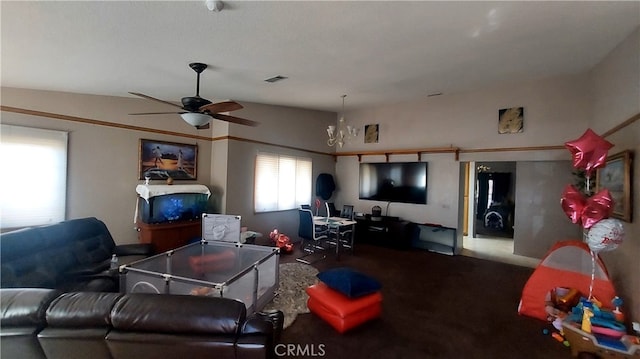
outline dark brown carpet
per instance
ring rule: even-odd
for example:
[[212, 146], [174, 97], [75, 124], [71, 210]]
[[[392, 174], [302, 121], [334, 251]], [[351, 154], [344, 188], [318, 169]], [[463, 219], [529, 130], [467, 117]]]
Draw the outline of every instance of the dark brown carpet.
[[[280, 342], [295, 350], [282, 357], [318, 357], [323, 353], [325, 358], [485, 358], [489, 359], [538, 358], [550, 359], [571, 357], [570, 350], [549, 336], [541, 334], [544, 328], [553, 329], [550, 325], [539, 320], [517, 315], [517, 308], [522, 288], [534, 269], [461, 256], [448, 256], [420, 250], [403, 251], [363, 244], [357, 246], [355, 255], [344, 254], [338, 262], [333, 255], [312, 265], [321, 271], [333, 267], [347, 266], [376, 277], [382, 284], [383, 312], [381, 317], [341, 335], [313, 313], [300, 314], [292, 325], [284, 331]], [[281, 254], [280, 263], [293, 262], [300, 253]], [[286, 353], [281, 345], [279, 354]]]

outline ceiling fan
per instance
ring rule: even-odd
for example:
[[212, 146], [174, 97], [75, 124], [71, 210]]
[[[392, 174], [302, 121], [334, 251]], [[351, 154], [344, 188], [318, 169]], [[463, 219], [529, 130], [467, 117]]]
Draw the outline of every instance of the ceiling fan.
[[129, 115], [179, 114], [186, 122], [198, 129], [206, 129], [210, 127], [209, 123], [212, 118], [233, 123], [250, 126], [256, 126], [260, 123], [250, 120], [220, 113], [238, 110], [244, 107], [235, 101], [226, 101], [214, 103], [199, 96], [200, 75], [208, 66], [202, 63], [190, 63], [189, 65], [197, 74], [196, 96], [182, 97], [181, 101], [182, 106], [143, 94], [135, 92], [129, 92], [130, 94], [172, 106], [180, 108], [182, 111], [172, 112], [159, 112], [133, 113]]

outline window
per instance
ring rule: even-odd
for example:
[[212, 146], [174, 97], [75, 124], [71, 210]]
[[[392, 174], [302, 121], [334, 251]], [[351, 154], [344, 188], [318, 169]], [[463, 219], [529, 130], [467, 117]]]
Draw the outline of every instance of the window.
[[254, 188], [254, 208], [255, 212], [264, 212], [282, 210], [286, 210], [298, 208], [302, 204], [309, 204], [311, 200], [312, 170], [312, 161], [308, 158], [302, 158], [266, 153], [259, 153], [256, 157]]
[[59, 222], [65, 219], [67, 162], [67, 147], [68, 133], [66, 132], [7, 125], [2, 124], [0, 128], [0, 156], [3, 160], [4, 167], [2, 176], [0, 176], [0, 229], [40, 225]]

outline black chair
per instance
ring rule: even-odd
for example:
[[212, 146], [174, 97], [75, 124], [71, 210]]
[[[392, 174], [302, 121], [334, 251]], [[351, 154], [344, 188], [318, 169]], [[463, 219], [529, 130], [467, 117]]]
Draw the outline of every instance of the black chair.
[[327, 258], [325, 255], [313, 261], [305, 259], [307, 257], [311, 255], [325, 250], [324, 242], [329, 237], [329, 229], [327, 225], [314, 224], [313, 215], [311, 209], [299, 209], [299, 226], [298, 235], [302, 240], [302, 248], [304, 255], [295, 259], [298, 261], [307, 264], [311, 264], [319, 260]]
[[343, 208], [341, 212], [340, 213], [340, 217], [343, 218], [347, 218], [351, 220], [353, 220], [354, 212], [354, 206], [352, 205], [343, 205]]
[[[354, 251], [354, 233], [355, 225], [350, 225], [346, 226], [331, 227], [331, 237], [328, 243], [334, 246], [340, 245], [340, 248], [346, 249], [350, 250], [353, 255]], [[340, 213], [340, 217], [349, 220], [353, 220], [354, 210], [353, 212], [354, 206], [352, 205], [343, 205], [343, 209]]]
[[327, 203], [328, 216], [331, 217], [339, 217], [341, 214], [341, 212], [337, 210], [334, 203], [332, 202], [327, 202], [326, 205]]
[[311, 208], [312, 207], [308, 204], [302, 204], [301, 206], [300, 204], [300, 209], [306, 209], [310, 210]]

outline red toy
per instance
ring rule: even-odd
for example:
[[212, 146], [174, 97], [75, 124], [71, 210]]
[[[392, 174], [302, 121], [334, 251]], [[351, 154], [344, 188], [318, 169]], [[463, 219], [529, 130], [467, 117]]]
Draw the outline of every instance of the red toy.
[[270, 235], [271, 240], [273, 240], [276, 246], [286, 253], [291, 253], [293, 250], [293, 244], [288, 236], [285, 235], [280, 233], [279, 232], [277, 228], [274, 228]]

